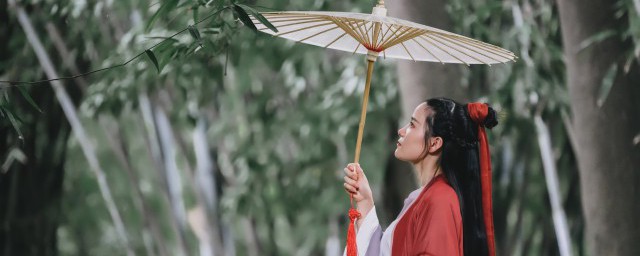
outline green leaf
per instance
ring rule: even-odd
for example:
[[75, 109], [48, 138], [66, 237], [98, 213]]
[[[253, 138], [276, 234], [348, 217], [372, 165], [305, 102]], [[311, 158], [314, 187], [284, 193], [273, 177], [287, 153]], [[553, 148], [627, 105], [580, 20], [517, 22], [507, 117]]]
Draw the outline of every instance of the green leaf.
[[176, 7], [178, 3], [178, 0], [169, 0], [167, 1], [166, 1], [150, 19], [147, 24], [146, 28], [145, 29], [146, 31], [150, 31], [149, 30], [157, 19], [159, 17], [164, 16]]
[[145, 52], [149, 58], [155, 66], [158, 72], [159, 74], [160, 72], [160, 68], [158, 64], [158, 62], [154, 54], [151, 50], [147, 49]]
[[35, 102], [29, 94], [24, 87], [20, 86], [16, 86], [22, 95], [27, 101], [27, 102], [35, 108], [41, 113], [43, 113], [43, 111], [39, 108]]
[[609, 29], [597, 33], [588, 38], [581, 42], [578, 49], [579, 52], [589, 47], [594, 44], [601, 42], [617, 34], [618, 32], [614, 30], [610, 29]]
[[218, 9], [221, 8], [224, 3], [224, 0], [210, 0], [206, 2], [204, 6], [207, 7], [211, 7], [211, 5], [214, 9]]
[[264, 25], [270, 29], [274, 32], [278, 32], [277, 28], [264, 17], [264, 16], [254, 9], [248, 6], [240, 4], [235, 4], [235, 5], [240, 7], [241, 8], [246, 12], [252, 15], [253, 16]]
[[608, 70], [603, 78], [601, 86], [599, 92], [597, 102], [598, 107], [602, 107], [606, 100], [615, 80], [617, 72], [618, 66], [617, 64], [613, 64]]
[[174, 47], [174, 44], [179, 43], [179, 41], [175, 39], [171, 38], [169, 38], [159, 44], [155, 47], [154, 46], [154, 50], [156, 53], [160, 53], [165, 51]]
[[199, 15], [198, 8], [199, 10], [199, 5], [195, 5], [192, 7], [193, 17], [193, 21], [195, 25], [199, 20]]
[[8, 118], [16, 133], [18, 133], [20, 139], [22, 140], [24, 137], [19, 128], [21, 128], [19, 126], [20, 122], [12, 112], [10, 109], [6, 108], [2, 108], [0, 111], [3, 111], [4, 113]]
[[203, 34], [219, 34], [221, 32], [221, 28], [205, 28], [201, 30]]
[[199, 32], [197, 28], [191, 25], [189, 25], [188, 28], [189, 32], [193, 38], [197, 41], [200, 41], [201, 37]]
[[256, 27], [250, 18], [245, 10], [237, 4], [234, 4], [234, 9], [240, 19], [243, 23], [244, 24], [255, 32], [257, 32], [258, 31]]

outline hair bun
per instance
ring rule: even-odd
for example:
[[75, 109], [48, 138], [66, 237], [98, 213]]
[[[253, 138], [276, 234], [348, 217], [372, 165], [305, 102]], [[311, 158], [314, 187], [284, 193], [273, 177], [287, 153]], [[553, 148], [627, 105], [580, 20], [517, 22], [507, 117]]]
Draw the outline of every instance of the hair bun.
[[483, 125], [486, 128], [490, 129], [494, 127], [498, 124], [497, 114], [495, 110], [491, 107], [488, 107], [488, 113], [484, 120]]

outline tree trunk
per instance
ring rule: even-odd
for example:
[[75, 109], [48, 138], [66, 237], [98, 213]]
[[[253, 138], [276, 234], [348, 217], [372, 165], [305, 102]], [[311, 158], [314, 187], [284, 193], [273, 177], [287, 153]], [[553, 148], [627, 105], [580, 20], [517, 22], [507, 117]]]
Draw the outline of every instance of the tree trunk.
[[639, 107], [634, 102], [640, 95], [637, 81], [640, 81], [640, 69], [636, 62], [627, 74], [619, 69], [607, 98], [600, 108], [597, 103], [603, 77], [612, 64], [617, 63], [620, 67], [625, 59], [624, 52], [632, 48], [631, 41], [621, 41], [620, 36], [614, 36], [580, 51], [581, 43], [598, 33], [609, 29], [617, 31], [628, 26], [625, 21], [626, 17], [615, 19], [616, 1], [602, 0], [579, 1], [575, 0], [559, 0], [558, 2], [567, 71], [568, 84], [572, 109], [578, 165], [580, 172], [582, 202], [586, 225], [586, 242], [591, 255], [640, 255], [640, 212], [640, 190], [637, 185], [640, 181], [640, 145], [634, 144], [633, 139], [640, 130]]
[[[408, 121], [415, 107], [428, 98], [435, 97], [446, 97], [458, 100], [464, 100], [466, 95], [465, 90], [461, 87], [462, 74], [460, 65], [409, 61], [399, 60], [397, 64], [398, 84], [399, 84], [402, 110], [401, 124]], [[447, 1], [441, 0], [394, 0], [386, 3], [391, 16], [412, 21], [445, 30], [450, 30], [454, 27], [445, 7]], [[400, 212], [404, 198], [416, 187], [415, 175], [411, 172], [411, 166], [396, 159], [391, 152], [386, 169], [383, 187], [384, 191], [383, 205], [388, 218], [394, 218]], [[397, 140], [396, 124], [392, 124], [391, 141]]]

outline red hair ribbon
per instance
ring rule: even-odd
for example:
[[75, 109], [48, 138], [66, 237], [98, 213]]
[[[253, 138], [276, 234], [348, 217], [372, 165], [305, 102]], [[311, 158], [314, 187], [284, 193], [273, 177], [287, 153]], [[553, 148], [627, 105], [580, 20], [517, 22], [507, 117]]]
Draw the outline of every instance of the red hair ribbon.
[[492, 199], [492, 181], [491, 160], [488, 143], [487, 136], [484, 128], [483, 123], [489, 112], [489, 108], [488, 105], [481, 103], [469, 103], [467, 106], [469, 115], [474, 122], [478, 124], [478, 134], [481, 182], [482, 192], [482, 200], [484, 220], [486, 229], [487, 238], [489, 253], [490, 256], [495, 256], [495, 241], [493, 220]]

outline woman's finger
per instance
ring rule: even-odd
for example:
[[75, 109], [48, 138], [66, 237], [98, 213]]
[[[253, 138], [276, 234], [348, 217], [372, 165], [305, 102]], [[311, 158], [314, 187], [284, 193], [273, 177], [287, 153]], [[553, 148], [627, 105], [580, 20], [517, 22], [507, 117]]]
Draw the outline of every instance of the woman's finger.
[[345, 174], [353, 179], [355, 179], [357, 176], [357, 174], [353, 171], [347, 168], [344, 168], [344, 172]]
[[342, 184], [344, 185], [345, 190], [348, 190], [346, 191], [352, 194], [354, 194], [354, 196], [358, 193], [357, 189], [354, 187], [346, 183]]
[[344, 179], [345, 183], [346, 183], [356, 188], [357, 190], [359, 187], [358, 182], [354, 180], [347, 176], [345, 176]]
[[356, 168], [356, 164], [352, 163], [351, 163], [347, 165], [348, 172], [347, 172], [349, 176], [353, 177], [352, 178], [357, 180], [358, 176], [358, 173]]

